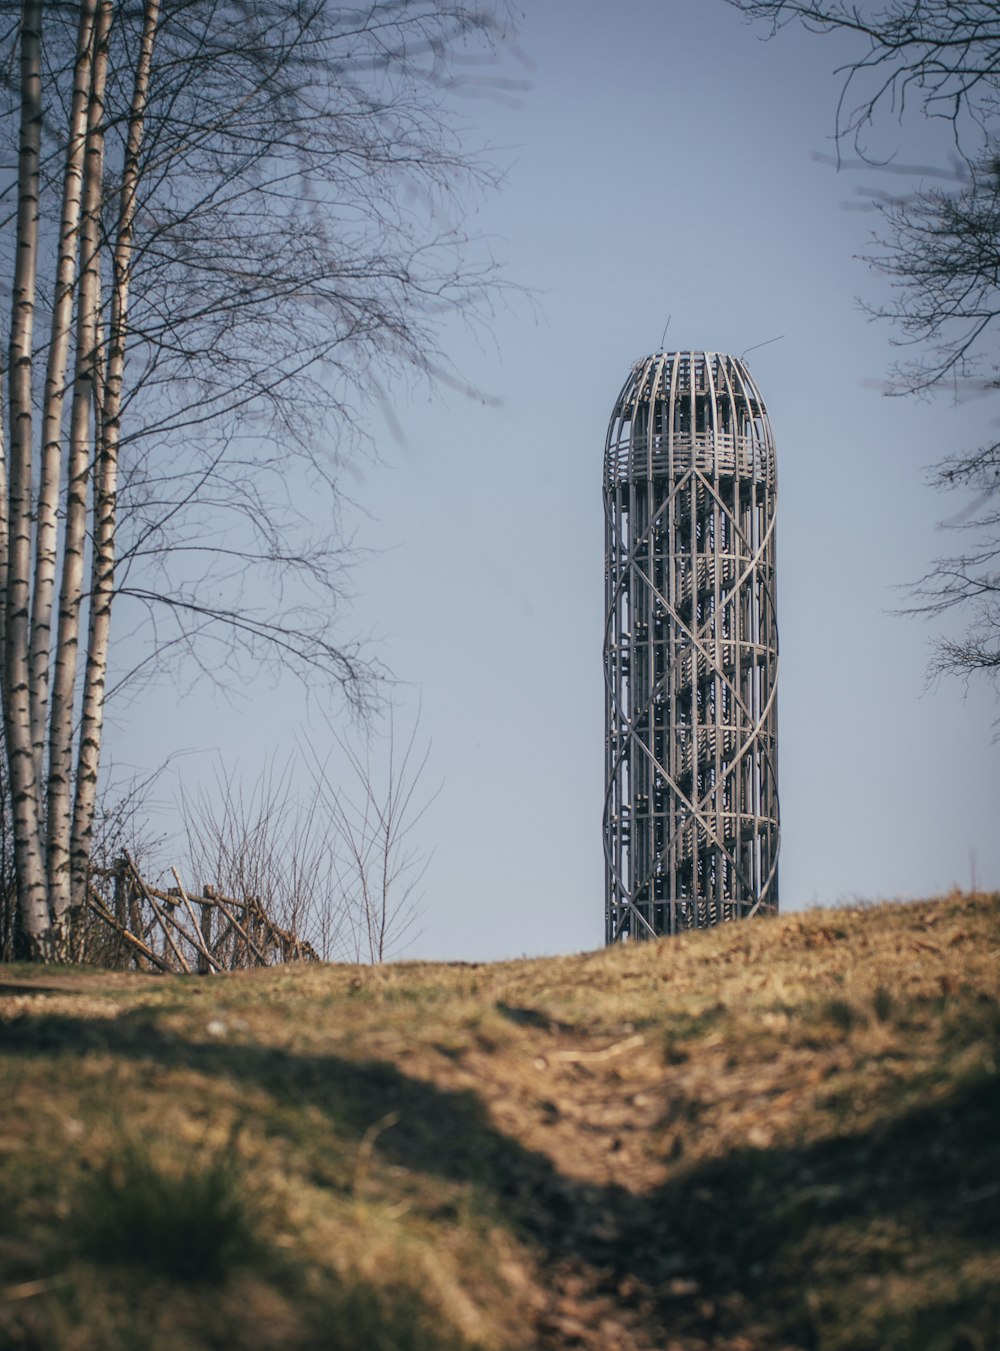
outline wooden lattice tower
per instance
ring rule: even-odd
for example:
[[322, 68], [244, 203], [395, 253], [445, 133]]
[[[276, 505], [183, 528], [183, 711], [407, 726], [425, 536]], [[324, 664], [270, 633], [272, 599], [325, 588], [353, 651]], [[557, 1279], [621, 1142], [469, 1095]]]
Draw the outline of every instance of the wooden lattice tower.
[[606, 693], [606, 786], [604, 812], [607, 941], [641, 939], [778, 909], [777, 671], [778, 661], [775, 579], [776, 454], [762, 395], [741, 359], [710, 352], [669, 352], [637, 361], [615, 404], [607, 435], [604, 477], [606, 532], [606, 620], [604, 650]]

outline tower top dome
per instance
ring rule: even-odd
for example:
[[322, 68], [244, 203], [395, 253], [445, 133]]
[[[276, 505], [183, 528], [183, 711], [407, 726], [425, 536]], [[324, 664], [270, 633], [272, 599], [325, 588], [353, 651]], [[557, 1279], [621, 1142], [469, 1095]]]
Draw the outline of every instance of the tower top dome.
[[605, 462], [606, 484], [619, 483], [695, 468], [716, 477], [752, 479], [775, 487], [774, 443], [764, 400], [743, 359], [715, 351], [677, 351], [656, 352], [635, 361], [614, 405], [608, 429]]

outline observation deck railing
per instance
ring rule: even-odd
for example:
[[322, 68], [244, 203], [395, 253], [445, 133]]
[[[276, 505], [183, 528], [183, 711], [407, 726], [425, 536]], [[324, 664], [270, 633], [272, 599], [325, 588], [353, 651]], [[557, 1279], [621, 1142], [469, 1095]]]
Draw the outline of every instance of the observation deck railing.
[[665, 477], [672, 472], [674, 476], [694, 469], [711, 476], [752, 480], [773, 487], [775, 483], [774, 455], [770, 448], [753, 438], [729, 433], [674, 433], [671, 469], [667, 435], [653, 435], [651, 448], [647, 436], [630, 438], [608, 448], [605, 468], [606, 482], [619, 484], [651, 477]]

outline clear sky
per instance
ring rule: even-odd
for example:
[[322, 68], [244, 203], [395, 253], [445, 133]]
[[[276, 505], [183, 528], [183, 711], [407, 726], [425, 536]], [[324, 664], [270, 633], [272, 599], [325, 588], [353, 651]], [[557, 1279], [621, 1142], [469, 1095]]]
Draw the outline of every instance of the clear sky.
[[[922, 486], [927, 465], [996, 432], [997, 405], [886, 399], [880, 384], [893, 355], [888, 327], [868, 321], [855, 298], [877, 299], [883, 283], [859, 260], [876, 218], [851, 208], [866, 180], [813, 159], [830, 151], [840, 62], [851, 45], [790, 30], [769, 43], [719, 0], [525, 0], [519, 43], [531, 66], [510, 65], [531, 87], [514, 101], [464, 104], [470, 143], [489, 142], [509, 172], [500, 194], [479, 205], [472, 227], [494, 237], [509, 279], [535, 289], [534, 303], [512, 298], [479, 344], [460, 326], [447, 334], [455, 365], [500, 403], [423, 390], [393, 405], [405, 439], [399, 444], [376, 409], [371, 424], [384, 464], [362, 464], [347, 485], [365, 513], [352, 519], [358, 542], [376, 552], [358, 564], [344, 634], [372, 633], [372, 651], [395, 672], [403, 721], [421, 703], [421, 731], [432, 744], [425, 782], [442, 790], [419, 826], [419, 845], [434, 853], [423, 885], [422, 933], [404, 955], [475, 959], [581, 950], [603, 941], [602, 450], [609, 413], [633, 360], [663, 346], [741, 352], [780, 336], [747, 357], [770, 408], [779, 462], [781, 898], [784, 910], [851, 899], [920, 896], [971, 883], [1000, 887], [995, 702], [987, 685], [924, 687], [931, 627], [891, 615], [905, 585], [954, 542], [935, 525], [958, 506]], [[179, 748], [185, 782], [213, 778], [213, 750], [249, 781], [267, 754], [330, 739], [325, 721], [292, 685], [248, 684], [231, 705], [201, 688], [183, 704], [172, 687], [124, 710], [113, 736], [118, 762], [154, 765]], [[900, 147], [908, 162], [939, 163], [944, 153], [929, 127], [884, 127], [880, 149]]]

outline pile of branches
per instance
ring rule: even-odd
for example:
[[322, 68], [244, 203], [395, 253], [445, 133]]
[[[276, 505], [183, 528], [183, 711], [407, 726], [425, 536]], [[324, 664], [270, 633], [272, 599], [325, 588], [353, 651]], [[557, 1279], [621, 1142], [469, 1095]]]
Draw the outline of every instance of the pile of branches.
[[185, 888], [175, 867], [172, 871], [177, 886], [164, 890], [146, 883], [127, 851], [108, 869], [92, 869], [87, 889], [86, 910], [90, 923], [75, 927], [81, 949], [71, 957], [109, 967], [205, 974], [292, 962], [321, 960], [313, 946], [275, 923], [258, 897], [234, 898], [220, 895], [207, 884], [198, 895]]

